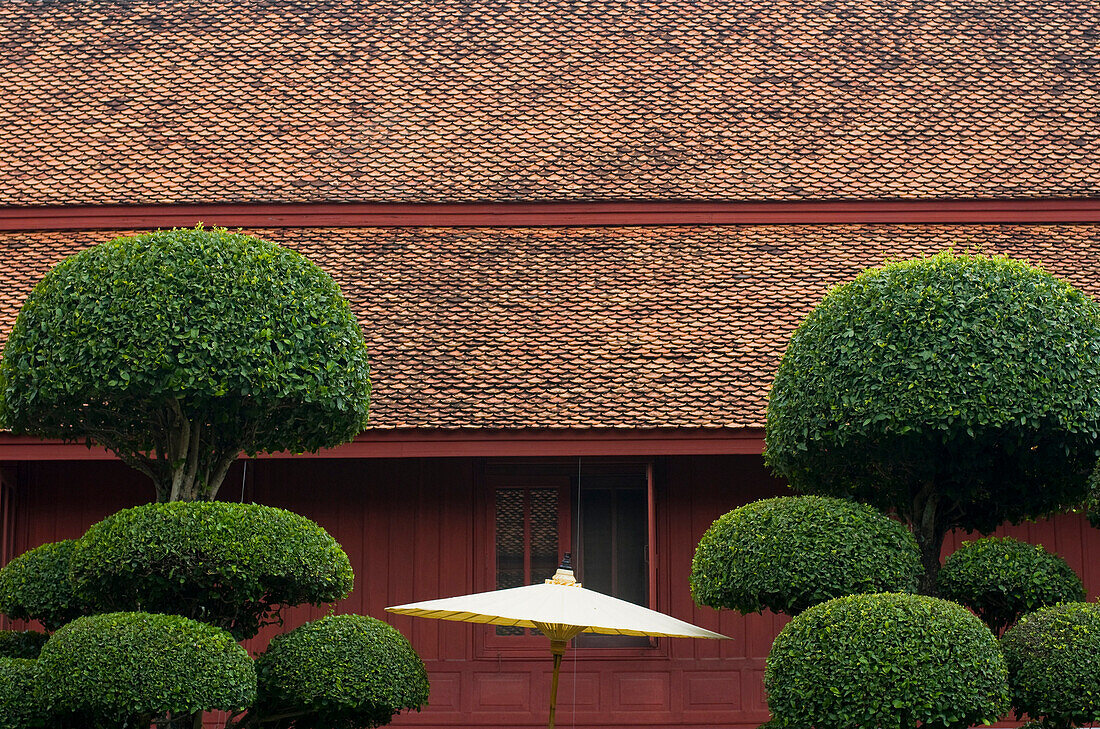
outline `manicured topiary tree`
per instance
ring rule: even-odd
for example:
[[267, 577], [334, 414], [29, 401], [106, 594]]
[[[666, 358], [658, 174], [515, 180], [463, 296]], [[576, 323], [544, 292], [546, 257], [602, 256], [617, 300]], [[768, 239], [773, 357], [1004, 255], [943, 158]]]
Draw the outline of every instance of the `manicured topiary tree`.
[[[217, 693], [230, 684], [208, 683], [222, 674], [238, 676], [239, 671], [210, 666], [202, 651], [254, 635], [262, 625], [281, 622], [281, 608], [304, 603], [325, 603], [344, 598], [352, 588], [352, 573], [347, 556], [327, 532], [306, 518], [273, 507], [218, 502], [149, 504], [120, 512], [91, 527], [83, 537], [65, 546], [65, 560], [44, 559], [52, 550], [37, 550], [33, 559], [15, 560], [0, 572], [0, 585], [17, 584], [40, 604], [53, 605], [49, 580], [60, 594], [79, 595], [79, 604], [90, 613], [60, 628], [42, 647], [36, 669], [42, 678], [32, 709], [61, 726], [77, 725], [91, 729], [170, 722], [173, 729], [198, 727], [202, 709], [221, 708], [235, 712], [232, 726], [295, 726], [301, 729], [346, 729], [388, 722], [395, 712], [423, 704], [428, 691], [423, 666], [406, 641], [390, 628], [370, 618], [348, 615], [316, 622], [273, 644], [266, 661], [273, 667], [264, 706], [269, 710], [277, 703], [293, 715], [260, 713], [243, 694]], [[0, 633], [0, 654], [36, 656], [44, 634]], [[304, 683], [295, 683], [288, 662], [294, 662]], [[328, 694], [307, 694], [323, 685]]]
[[394, 715], [404, 710], [417, 709], [427, 701], [429, 689], [425, 666], [406, 639], [390, 626], [373, 618], [355, 615], [330, 616], [307, 624], [272, 640], [267, 651], [257, 659], [259, 687], [257, 703], [250, 713], [252, 723], [265, 723], [278, 716], [279, 726], [307, 728], [352, 729], [381, 726], [390, 723]]
[[971, 608], [998, 636], [1024, 614], [1056, 603], [1084, 601], [1086, 594], [1082, 581], [1064, 559], [1048, 552], [1040, 545], [1033, 545], [1010, 538], [987, 538], [965, 543], [949, 556], [939, 576], [938, 585], [940, 596]]
[[183, 617], [142, 613], [112, 613], [80, 618], [59, 629], [44, 646], [38, 660], [36, 694], [44, 711], [64, 721], [86, 725], [145, 726], [151, 721], [164, 722], [170, 719], [178, 726], [190, 728], [201, 711], [218, 709], [234, 712], [250, 705], [255, 700], [256, 680], [254, 662], [227, 631]]
[[897, 263], [866, 271], [853, 281], [832, 290], [794, 333], [775, 377], [767, 412], [766, 463], [801, 491], [860, 500], [895, 512], [913, 527], [926, 572], [921, 591], [934, 592], [943, 537], [952, 527], [988, 532], [999, 524], [1070, 508], [1084, 500], [1086, 479], [1097, 459], [1096, 441], [1100, 430], [1100, 306], [1069, 285], [1040, 270], [1007, 258], [946, 254]]
[[238, 639], [254, 636], [263, 625], [279, 622], [281, 608], [305, 603], [318, 604], [340, 600], [352, 590], [353, 574], [347, 555], [327, 532], [301, 515], [268, 506], [219, 502], [150, 504], [120, 511], [91, 527], [72, 549], [71, 572], [75, 590], [94, 612], [133, 610], [179, 614], [224, 628]]
[[1045, 729], [1062, 729], [1100, 722], [1100, 605], [1093, 603], [1068, 603], [1044, 608], [1022, 617], [1018, 623], [1006, 632], [1001, 642], [1008, 669], [1013, 704], [1018, 717], [1025, 714], [1040, 722]]
[[46, 717], [34, 695], [36, 661], [28, 659], [0, 657], [0, 729], [37, 729], [45, 724]]
[[313, 451], [349, 440], [365, 426], [370, 386], [365, 344], [349, 306], [332, 278], [298, 254], [252, 236], [199, 228], [158, 232], [108, 241], [65, 260], [45, 276], [28, 297], [8, 339], [0, 366], [0, 420], [16, 433], [98, 443], [153, 479], [159, 501], [213, 499], [231, 463], [244, 451]]
[[911, 592], [917, 589], [921, 568], [917, 546], [908, 528], [869, 506], [835, 498], [809, 496], [775, 498], [754, 502], [736, 509], [717, 519], [700, 540], [692, 563], [691, 592], [697, 604], [749, 613], [767, 609], [794, 615], [811, 606], [838, 596], [867, 592]]
[[873, 727], [913, 729], [919, 725], [958, 729], [992, 721], [1009, 709], [1006, 669], [995, 637], [982, 622], [958, 604], [925, 596], [900, 594], [864, 594], [842, 597], [814, 606], [792, 619], [776, 639], [766, 662], [765, 685], [773, 718], [769, 725], [778, 729], [821, 729], [825, 727]]
[[18, 620], [37, 620], [48, 630], [55, 630], [71, 620], [85, 613], [85, 607], [73, 592], [69, 578], [70, 559], [75, 543], [72, 539], [44, 544], [15, 558], [0, 570], [0, 613]]

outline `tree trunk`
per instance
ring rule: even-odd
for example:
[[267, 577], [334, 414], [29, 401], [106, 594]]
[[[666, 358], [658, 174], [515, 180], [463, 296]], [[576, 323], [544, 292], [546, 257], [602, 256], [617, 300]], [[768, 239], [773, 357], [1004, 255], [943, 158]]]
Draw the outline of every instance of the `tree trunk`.
[[920, 553], [921, 562], [924, 569], [918, 588], [920, 594], [930, 596], [938, 596], [937, 581], [941, 567], [940, 556], [946, 532], [939, 509], [939, 498], [934, 482], [927, 482], [914, 497], [909, 519]]

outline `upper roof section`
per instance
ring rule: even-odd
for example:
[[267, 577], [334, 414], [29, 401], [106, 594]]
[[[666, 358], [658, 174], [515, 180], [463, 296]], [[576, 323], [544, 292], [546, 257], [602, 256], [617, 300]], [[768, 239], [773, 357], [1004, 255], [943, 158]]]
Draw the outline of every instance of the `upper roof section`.
[[0, 0], [0, 205], [280, 201], [698, 200], [1079, 197], [1100, 195], [1100, 4], [1075, 0], [780, 0], [742, 3], [723, 0], [223, 0]]

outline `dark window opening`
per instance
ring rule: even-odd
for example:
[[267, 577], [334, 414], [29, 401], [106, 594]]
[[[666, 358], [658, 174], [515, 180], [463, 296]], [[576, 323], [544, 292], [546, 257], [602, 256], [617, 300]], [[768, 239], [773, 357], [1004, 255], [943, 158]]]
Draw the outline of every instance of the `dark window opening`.
[[[493, 511], [493, 534], [495, 589], [504, 589], [537, 583], [552, 576], [564, 552], [572, 552], [576, 578], [587, 588], [649, 607], [650, 583], [649, 545], [651, 488], [649, 470], [645, 463], [607, 464], [583, 464], [580, 468], [575, 464], [491, 464], [486, 470]], [[579, 646], [627, 647], [651, 645], [649, 638], [584, 634], [576, 639]], [[534, 635], [538, 631], [496, 625], [495, 634], [501, 636]]]

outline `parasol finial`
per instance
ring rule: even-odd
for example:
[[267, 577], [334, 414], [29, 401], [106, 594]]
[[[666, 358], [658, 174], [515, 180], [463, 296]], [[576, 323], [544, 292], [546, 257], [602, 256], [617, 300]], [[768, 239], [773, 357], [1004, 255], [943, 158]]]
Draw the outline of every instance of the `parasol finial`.
[[571, 565], [571, 553], [566, 552], [560, 565], [552, 578], [544, 580], [546, 584], [552, 584], [581, 587], [581, 584], [576, 581]]

